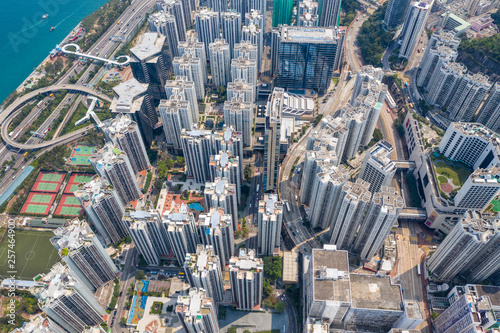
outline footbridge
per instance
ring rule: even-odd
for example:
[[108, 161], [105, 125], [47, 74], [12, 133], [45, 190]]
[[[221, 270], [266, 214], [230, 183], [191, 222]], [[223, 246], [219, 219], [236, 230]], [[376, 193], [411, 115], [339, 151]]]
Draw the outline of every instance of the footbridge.
[[[116, 60], [123, 59], [125, 59], [125, 61], [121, 62], [116, 61], [84, 53], [82, 53], [80, 47], [76, 44], [74, 44], [70, 43], [65, 45], [60, 49], [63, 53], [76, 55], [76, 56], [104, 62], [104, 63], [119, 67], [128, 65], [130, 61], [131, 60], [129, 56], [121, 56], [116, 58]], [[75, 51], [68, 50], [69, 46], [75, 48]]]
[[29, 101], [38, 95], [63, 90], [69, 90], [77, 92], [84, 93], [95, 96], [106, 101], [111, 102], [111, 98], [96, 91], [92, 88], [80, 85], [67, 84], [65, 85], [55, 85], [39, 89], [26, 94], [17, 99], [0, 114], [0, 119], [1, 129], [0, 133], [3, 140], [9, 146], [24, 150], [44, 148], [67, 140], [73, 137], [78, 137], [83, 135], [86, 129], [88, 129], [92, 127], [81, 129], [53, 139], [48, 141], [44, 141], [37, 144], [26, 144], [17, 142], [11, 139], [8, 134], [8, 128], [13, 119], [23, 110], [21, 109], [17, 110], [18, 107]]
[[427, 220], [427, 213], [425, 209], [421, 208], [409, 207], [404, 207], [398, 217], [398, 219], [409, 220], [414, 220], [423, 221]]
[[402, 160], [396, 160], [398, 161], [394, 161], [398, 169], [413, 169], [417, 166], [416, 165], [414, 161]]

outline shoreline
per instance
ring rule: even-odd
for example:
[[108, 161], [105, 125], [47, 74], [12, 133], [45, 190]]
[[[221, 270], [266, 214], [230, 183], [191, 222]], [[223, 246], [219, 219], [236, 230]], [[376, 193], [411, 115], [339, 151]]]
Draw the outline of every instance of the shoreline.
[[[38, 69], [42, 66], [48, 61], [50, 60], [50, 52], [49, 50], [49, 55], [46, 56], [36, 67], [15, 90], [11, 92], [12, 95], [12, 92], [22, 93], [24, 91], [24, 87], [28, 80], [29, 80], [38, 73], [39, 73]], [[81, 21], [79, 21], [77, 25], [63, 38], [59, 44], [63, 43], [70, 38], [71, 34], [81, 25]]]

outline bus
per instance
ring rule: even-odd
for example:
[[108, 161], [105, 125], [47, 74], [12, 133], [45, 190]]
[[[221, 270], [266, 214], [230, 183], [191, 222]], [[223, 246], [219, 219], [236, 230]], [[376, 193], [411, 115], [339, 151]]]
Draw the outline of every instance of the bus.
[[420, 276], [421, 274], [420, 264], [417, 264], [416, 268], [417, 266], [417, 275]]
[[257, 184], [256, 191], [256, 193], [259, 193], [260, 185], [261, 184]]
[[290, 212], [290, 209], [288, 201], [287, 200], [286, 205], [288, 212]]
[[23, 156], [26, 157], [28, 154], [28, 152], [26, 151]]

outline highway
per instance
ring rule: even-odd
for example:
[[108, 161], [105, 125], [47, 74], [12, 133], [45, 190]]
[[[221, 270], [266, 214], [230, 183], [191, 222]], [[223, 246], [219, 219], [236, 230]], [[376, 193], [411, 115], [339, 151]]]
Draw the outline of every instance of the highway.
[[[398, 250], [398, 259], [396, 280], [400, 283], [403, 290], [403, 294], [405, 299], [418, 301], [422, 313], [426, 307], [424, 303], [424, 287], [421, 280], [421, 277], [417, 275], [416, 265], [421, 264], [424, 252], [418, 245], [417, 241], [418, 225], [414, 223], [402, 222], [401, 223], [396, 232], [397, 238], [396, 242]], [[424, 320], [417, 328], [421, 330], [422, 333], [430, 332], [427, 321]], [[428, 311], [424, 316], [425, 319], [429, 317]]]

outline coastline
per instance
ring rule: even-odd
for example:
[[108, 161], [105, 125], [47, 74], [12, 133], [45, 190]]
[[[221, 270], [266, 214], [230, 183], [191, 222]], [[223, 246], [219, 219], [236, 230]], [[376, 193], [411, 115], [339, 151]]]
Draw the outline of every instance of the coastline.
[[[15, 90], [10, 93], [14, 92], [21, 93], [22, 93], [24, 89], [24, 87], [28, 80], [29, 80], [35, 75], [38, 73], [38, 69], [42, 66], [48, 61], [50, 60], [50, 52], [37, 66]], [[81, 21], [80, 21], [61, 41], [59, 44], [63, 43], [70, 38], [71, 34], [81, 25]]]

